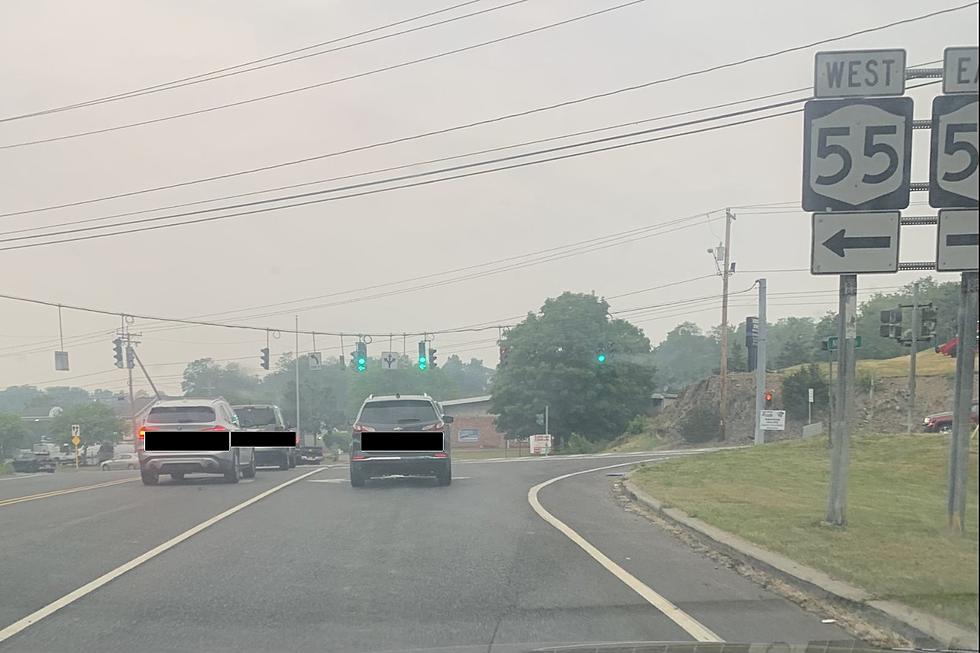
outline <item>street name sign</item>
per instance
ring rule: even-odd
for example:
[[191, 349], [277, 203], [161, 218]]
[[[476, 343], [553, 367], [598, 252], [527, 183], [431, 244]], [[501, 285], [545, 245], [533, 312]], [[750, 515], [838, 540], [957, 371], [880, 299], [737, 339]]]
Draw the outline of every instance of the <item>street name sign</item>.
[[861, 98], [834, 100], [812, 100], [806, 103], [804, 113], [803, 206], [804, 211], [874, 211], [903, 209], [909, 205], [913, 111], [913, 100], [907, 97]]
[[943, 94], [966, 93], [977, 94], [980, 89], [978, 82], [978, 62], [980, 62], [980, 55], [978, 55], [978, 47], [952, 47], [944, 49], [943, 83]]
[[871, 213], [815, 213], [812, 218], [811, 271], [814, 275], [823, 274], [889, 273], [898, 272], [900, 222], [900, 213], [896, 211]]
[[978, 269], [978, 261], [980, 237], [980, 210], [966, 210], [943, 209], [939, 211], [936, 265], [936, 271], [965, 271]]
[[818, 52], [815, 56], [814, 97], [821, 98], [868, 96], [900, 96], [905, 94], [905, 82], [906, 50], [871, 50]]
[[785, 410], [762, 410], [760, 413], [760, 424], [761, 430], [766, 430], [770, 431], [774, 430], [781, 431], [785, 430]]
[[978, 95], [942, 95], [934, 98], [932, 118], [930, 164], [929, 205], [935, 208], [972, 208], [978, 206], [978, 186], [980, 180], [978, 166]]

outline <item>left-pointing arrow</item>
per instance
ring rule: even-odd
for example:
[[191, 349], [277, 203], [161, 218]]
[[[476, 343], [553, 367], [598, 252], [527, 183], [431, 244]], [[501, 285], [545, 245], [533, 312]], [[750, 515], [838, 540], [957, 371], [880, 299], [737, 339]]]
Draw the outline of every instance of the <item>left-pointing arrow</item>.
[[972, 246], [976, 247], [980, 242], [980, 234], [974, 233], [968, 234], [947, 234], [946, 239], [946, 245], [950, 247], [957, 246]]
[[847, 249], [887, 249], [891, 247], [891, 236], [858, 236], [846, 237], [846, 229], [841, 229], [825, 241], [822, 245], [843, 259]]

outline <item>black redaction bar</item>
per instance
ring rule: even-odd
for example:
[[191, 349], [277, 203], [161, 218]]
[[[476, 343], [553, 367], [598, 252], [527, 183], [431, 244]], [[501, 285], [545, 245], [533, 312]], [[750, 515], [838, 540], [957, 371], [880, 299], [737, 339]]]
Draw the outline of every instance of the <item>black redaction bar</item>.
[[228, 451], [230, 447], [229, 431], [145, 431], [144, 438], [144, 451], [149, 452], [188, 452], [211, 451]]
[[419, 451], [430, 452], [443, 451], [443, 432], [361, 432], [361, 450], [365, 452], [392, 451]]
[[231, 433], [231, 447], [292, 447], [296, 446], [296, 432], [290, 431], [236, 431]]

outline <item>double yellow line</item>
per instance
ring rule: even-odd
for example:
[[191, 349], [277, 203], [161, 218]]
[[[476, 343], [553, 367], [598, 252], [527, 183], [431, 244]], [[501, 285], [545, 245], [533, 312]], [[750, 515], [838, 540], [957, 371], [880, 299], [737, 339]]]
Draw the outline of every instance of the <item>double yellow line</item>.
[[54, 497], [83, 491], [112, 486], [135, 481], [137, 478], [126, 478], [122, 479], [89, 485], [74, 487], [7, 499], [0, 499], [0, 507], [11, 505], [24, 502]]

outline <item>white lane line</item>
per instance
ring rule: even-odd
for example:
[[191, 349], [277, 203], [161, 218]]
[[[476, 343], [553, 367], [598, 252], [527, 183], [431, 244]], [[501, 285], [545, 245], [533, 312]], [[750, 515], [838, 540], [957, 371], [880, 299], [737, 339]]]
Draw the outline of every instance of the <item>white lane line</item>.
[[6, 481], [37, 477], [42, 475], [42, 473], [18, 474], [14, 473], [16, 474], [5, 478], [0, 478], [0, 481]]
[[570, 477], [602, 470], [662, 460], [662, 457], [646, 460], [610, 465], [561, 475], [533, 486], [528, 493], [528, 501], [534, 511], [544, 520], [566, 536], [611, 573], [698, 641], [709, 642], [724, 642], [719, 636], [624, 569], [618, 565], [566, 524], [558, 519], [544, 508], [538, 499], [538, 494], [541, 489], [556, 482]]
[[0, 644], [48, 616], [93, 592], [115, 579], [183, 542], [211, 526], [274, 493], [323, 470], [316, 469], [267, 490], [193, 527], [84, 585], [0, 630]]
[[512, 463], [577, 461], [590, 459], [601, 460], [609, 458], [632, 458], [644, 456], [681, 456], [743, 448], [742, 446], [703, 448], [636, 452], [610, 452], [597, 454], [556, 455], [550, 456], [526, 456], [507, 458], [474, 459], [456, 458], [454, 464]]

